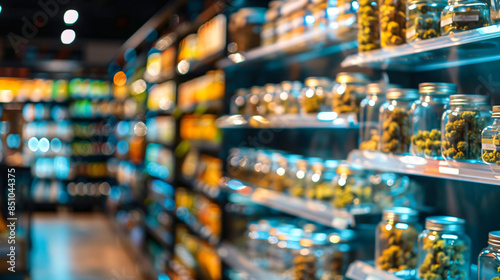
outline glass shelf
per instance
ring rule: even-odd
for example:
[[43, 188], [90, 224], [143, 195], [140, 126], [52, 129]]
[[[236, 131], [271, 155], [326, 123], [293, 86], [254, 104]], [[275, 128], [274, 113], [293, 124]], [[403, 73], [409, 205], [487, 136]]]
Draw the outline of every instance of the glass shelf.
[[221, 129], [242, 128], [320, 128], [341, 128], [345, 129], [354, 128], [358, 128], [356, 121], [356, 117], [344, 116], [346, 117], [337, 117], [336, 113], [332, 112], [324, 112], [324, 116], [322, 112], [316, 116], [294, 115], [272, 115], [264, 117], [256, 115], [257, 116], [233, 115], [220, 117], [215, 124]]
[[223, 181], [223, 187], [227, 190], [236, 192], [249, 198], [256, 203], [291, 215], [303, 218], [327, 226], [339, 229], [345, 229], [356, 226], [355, 216], [360, 215], [372, 214], [373, 210], [369, 207], [360, 208], [349, 211], [341, 209], [336, 209], [331, 207], [325, 203], [294, 197], [278, 192], [272, 190], [256, 187], [258, 188], [251, 187], [238, 180], [226, 178]]
[[231, 245], [227, 243], [222, 243], [218, 250], [218, 253], [222, 261], [237, 272], [242, 272], [248, 274], [252, 279], [267, 280], [280, 280], [284, 279], [275, 274], [260, 268], [242, 254], [238, 249]]
[[342, 67], [356, 66], [387, 70], [397, 70], [419, 72], [479, 63], [500, 60], [500, 26], [496, 25], [490, 26], [445, 36], [409, 43], [399, 46], [371, 51], [348, 56], [341, 64]]
[[473, 182], [478, 183], [500, 185], [500, 173], [495, 173], [485, 164], [477, 164], [461, 162], [459, 163], [453, 163], [450, 167], [447, 162], [443, 160], [435, 160], [412, 156], [401, 156], [370, 151], [354, 150], [348, 155], [348, 161], [358, 164], [364, 168], [390, 172], [439, 178]]
[[[341, 42], [335, 35], [335, 30], [327, 29], [305, 33], [301, 36], [295, 37], [289, 40], [276, 43], [266, 46], [259, 47], [252, 49], [247, 52], [231, 54], [226, 58], [220, 60], [215, 64], [219, 68], [226, 68], [235, 65], [241, 65], [258, 62], [270, 59], [275, 60], [282, 57], [290, 58], [294, 56], [291, 62], [300, 62], [341, 52], [348, 50], [354, 50], [357, 45], [355, 41]], [[312, 43], [317, 40], [321, 42], [316, 43]], [[319, 40], [315, 38], [320, 38]]]

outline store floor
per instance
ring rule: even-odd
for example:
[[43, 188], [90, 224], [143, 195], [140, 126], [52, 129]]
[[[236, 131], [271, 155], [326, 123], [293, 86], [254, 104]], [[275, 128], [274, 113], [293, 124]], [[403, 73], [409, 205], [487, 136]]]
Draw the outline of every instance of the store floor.
[[32, 233], [33, 239], [33, 247], [31, 256], [32, 280], [125, 280], [142, 280], [137, 268], [125, 250], [120, 244], [105, 216], [101, 214], [35, 214]]

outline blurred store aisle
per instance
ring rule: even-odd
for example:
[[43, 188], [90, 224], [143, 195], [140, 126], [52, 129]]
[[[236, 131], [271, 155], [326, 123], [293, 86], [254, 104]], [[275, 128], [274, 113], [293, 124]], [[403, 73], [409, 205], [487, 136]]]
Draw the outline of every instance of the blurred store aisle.
[[105, 216], [101, 214], [36, 214], [33, 223], [33, 247], [31, 256], [32, 274], [32, 280], [111, 280], [142, 280], [138, 269], [120, 244]]

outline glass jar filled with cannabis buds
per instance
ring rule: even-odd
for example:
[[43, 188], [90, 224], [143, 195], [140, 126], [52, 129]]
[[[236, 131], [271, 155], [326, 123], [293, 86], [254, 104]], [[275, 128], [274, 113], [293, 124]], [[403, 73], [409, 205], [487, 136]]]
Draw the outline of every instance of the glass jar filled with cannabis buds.
[[482, 147], [482, 159], [486, 164], [490, 165], [491, 169], [496, 172], [500, 172], [500, 110], [500, 106], [493, 106], [492, 121], [491, 125], [487, 126], [482, 132], [481, 149]]
[[419, 86], [419, 92], [420, 96], [419, 100], [415, 101], [412, 106], [413, 130], [413, 134], [411, 138], [411, 153], [414, 155], [428, 158], [437, 159], [441, 159], [441, 118], [449, 103], [449, 96], [457, 93], [457, 85], [449, 83], [421, 83]]
[[481, 251], [478, 258], [478, 280], [496, 280], [500, 279], [500, 231], [494, 231], [489, 233], [488, 242], [488, 246]]

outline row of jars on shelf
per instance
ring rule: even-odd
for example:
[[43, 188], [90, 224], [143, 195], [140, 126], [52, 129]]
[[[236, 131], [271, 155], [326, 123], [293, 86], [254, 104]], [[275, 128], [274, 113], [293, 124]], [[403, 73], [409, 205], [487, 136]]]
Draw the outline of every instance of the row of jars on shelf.
[[[375, 263], [377, 268], [393, 273], [403, 279], [417, 279], [431, 280], [440, 279], [444, 280], [449, 279], [459, 280], [471, 278], [470, 273], [471, 256], [470, 251], [471, 241], [465, 232], [465, 220], [459, 218], [447, 216], [436, 216], [425, 218], [425, 228], [419, 235], [418, 212], [409, 208], [397, 207], [383, 211], [382, 221], [378, 225], [376, 231], [376, 240]], [[500, 231], [494, 231], [489, 234], [489, 246], [482, 250], [478, 258], [478, 275], [480, 280], [497, 280], [500, 272], [500, 258], [498, 252], [500, 248]]]
[[259, 187], [271, 189], [288, 195], [317, 201], [337, 208], [350, 210], [359, 209], [379, 210], [385, 208], [395, 206], [417, 206], [419, 201], [407, 177], [391, 173], [380, 173], [362, 169], [352, 164], [331, 160], [323, 160], [319, 158], [308, 158], [292, 154], [286, 154], [280, 151], [264, 150], [256, 150], [249, 148], [236, 148], [231, 150], [228, 160], [228, 172], [231, 177]]
[[[374, 85], [368, 89], [368, 96], [361, 102], [360, 127], [360, 149], [377, 150], [387, 153], [408, 154], [434, 159], [445, 159], [451, 164], [461, 161], [465, 161], [475, 163], [483, 161], [495, 167], [500, 161], [500, 153], [497, 152], [499, 127], [497, 120], [500, 116], [500, 107], [494, 105], [492, 114], [488, 96], [457, 94], [457, 85], [446, 83], [420, 83], [419, 90], [395, 88], [387, 89], [380, 85]], [[492, 117], [494, 122], [489, 126]]]
[[[382, 219], [376, 228], [375, 243], [375, 265], [379, 269], [393, 273], [401, 279], [452, 280], [470, 279], [471, 250], [471, 241], [465, 232], [465, 220], [448, 216], [434, 216], [426, 218], [424, 231], [418, 223], [418, 212], [409, 208], [396, 207], [387, 209], [383, 213]], [[362, 242], [362, 233], [351, 230], [329, 230], [295, 220], [272, 219], [268, 218], [248, 224], [245, 245], [248, 256], [257, 265], [276, 273], [284, 279], [342, 279], [350, 263], [356, 259], [372, 258], [368, 255], [370, 242]], [[495, 280], [499, 278], [500, 260], [498, 252], [500, 248], [500, 231], [494, 231], [489, 234], [489, 244], [480, 254], [478, 260], [478, 272], [480, 280]]]
[[305, 114], [316, 114], [320, 112], [333, 111], [339, 114], [354, 113], [358, 113], [361, 100], [366, 96], [366, 87], [370, 82], [369, 77], [361, 73], [351, 73], [343, 72], [337, 74], [335, 82], [328, 78], [324, 77], [311, 77], [306, 79], [304, 85], [298, 81], [284, 81], [279, 84], [267, 84], [263, 87], [254, 86], [250, 90], [242, 89], [238, 90], [231, 100], [231, 106], [230, 110], [232, 114], [259, 115]]

